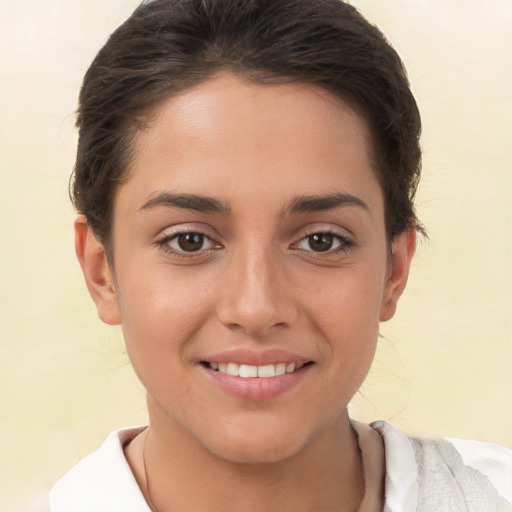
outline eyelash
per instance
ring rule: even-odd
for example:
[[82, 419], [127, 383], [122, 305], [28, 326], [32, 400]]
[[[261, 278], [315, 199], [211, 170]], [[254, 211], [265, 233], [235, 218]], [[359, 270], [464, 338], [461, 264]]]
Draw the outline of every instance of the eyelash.
[[[195, 231], [192, 230], [188, 231], [181, 231], [171, 235], [167, 235], [156, 241], [156, 245], [166, 252], [170, 253], [173, 257], [180, 258], [192, 258], [200, 256], [205, 256], [215, 249], [220, 247], [220, 245], [215, 243], [213, 239], [200, 231]], [[196, 251], [188, 251], [172, 248], [169, 243], [185, 235], [198, 235], [202, 237], [202, 243], [210, 242], [213, 246], [206, 249], [200, 249]]]
[[316, 235], [328, 235], [333, 237], [334, 241], [339, 243], [339, 246], [334, 249], [330, 248], [324, 251], [318, 251], [303, 249], [296, 247], [295, 250], [302, 251], [309, 254], [311, 256], [318, 258], [326, 258], [330, 256], [335, 256], [341, 253], [346, 253], [353, 249], [356, 244], [346, 236], [332, 230], [317, 230], [309, 233], [302, 237], [298, 243], [294, 244], [296, 246], [303, 242], [307, 242], [312, 237]]
[[[222, 247], [210, 237], [200, 231], [195, 231], [191, 230], [178, 232], [171, 235], [167, 235], [156, 241], [156, 245], [166, 252], [177, 258], [192, 258], [200, 256], [204, 257], [212, 253], [212, 251]], [[319, 230], [310, 232], [301, 238], [297, 243], [293, 244], [292, 249], [306, 253], [310, 256], [318, 258], [325, 258], [348, 252], [353, 249], [356, 244], [346, 236], [332, 230]], [[198, 235], [202, 237], [202, 245], [207, 242], [211, 242], [212, 246], [205, 249], [200, 249], [196, 251], [187, 251], [174, 248], [170, 246], [170, 242], [184, 235]], [[329, 235], [340, 245], [334, 249], [330, 248], [324, 251], [315, 251], [311, 249], [311, 239], [309, 243], [310, 250], [297, 247], [303, 242], [308, 243], [308, 239], [316, 235]]]

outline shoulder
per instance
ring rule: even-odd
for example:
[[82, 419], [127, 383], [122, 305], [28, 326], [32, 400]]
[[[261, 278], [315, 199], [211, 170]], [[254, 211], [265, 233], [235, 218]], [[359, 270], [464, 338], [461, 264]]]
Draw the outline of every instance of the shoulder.
[[51, 512], [150, 512], [124, 455], [123, 446], [140, 432], [141, 428], [119, 430], [111, 433], [100, 448], [83, 459], [63, 476], [54, 486], [50, 493]]
[[463, 439], [447, 438], [446, 441], [450, 443], [460, 455], [462, 463], [473, 468], [488, 477], [502, 496], [512, 503], [512, 451], [506, 447], [495, 443]]
[[376, 422], [371, 426], [383, 436], [386, 456], [386, 503], [390, 499], [389, 511], [407, 510], [402, 505], [407, 502], [410, 508], [415, 501], [418, 510], [427, 512], [444, 509], [455, 510], [483, 510], [512, 511], [512, 450], [496, 444], [478, 441], [455, 439], [423, 439], [407, 436], [385, 422]]

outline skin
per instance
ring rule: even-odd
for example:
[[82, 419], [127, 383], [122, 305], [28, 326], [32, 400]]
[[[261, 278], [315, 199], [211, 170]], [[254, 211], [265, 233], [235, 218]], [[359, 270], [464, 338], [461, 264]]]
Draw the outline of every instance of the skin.
[[[324, 90], [304, 84], [260, 85], [245, 82], [227, 72], [156, 106], [147, 129], [139, 135], [129, 178], [116, 192], [112, 232], [113, 268], [83, 217], [76, 219], [76, 251], [101, 320], [110, 324], [121, 324], [132, 365], [148, 393], [150, 427], [127, 447], [127, 457], [144, 493], [159, 511], [176, 510], [262, 511], [271, 510], [357, 510], [363, 494], [364, 484], [357, 445], [348, 420], [347, 405], [366, 377], [374, 355], [380, 321], [391, 319], [406, 282], [415, 242], [414, 229], [403, 233], [392, 240], [393, 258], [387, 256], [383, 195], [372, 164], [371, 143], [367, 123], [347, 105]], [[255, 352], [280, 347], [311, 361], [300, 383], [271, 400], [245, 400], [225, 392], [208, 379], [202, 362], [218, 352], [243, 347]], [[186, 194], [211, 197], [223, 205], [221, 211], [199, 211], [162, 202], [163, 194]], [[305, 196], [332, 197], [337, 194], [356, 199], [321, 210], [291, 212], [295, 199]], [[206, 234], [204, 249], [184, 254], [174, 237], [182, 231]], [[334, 233], [333, 248], [322, 253], [312, 249], [310, 234]], [[145, 477], [141, 458], [144, 444], [149, 483]]]

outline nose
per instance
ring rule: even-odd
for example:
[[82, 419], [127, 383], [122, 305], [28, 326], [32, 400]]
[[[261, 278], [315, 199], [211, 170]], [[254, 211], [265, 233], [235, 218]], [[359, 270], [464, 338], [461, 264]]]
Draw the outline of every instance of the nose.
[[217, 313], [219, 320], [230, 329], [239, 330], [251, 335], [261, 337], [278, 328], [290, 327], [297, 317], [297, 307], [294, 301], [286, 271], [276, 255], [270, 250], [257, 249], [253, 250], [247, 249], [233, 256], [224, 280], [222, 298], [218, 304]]

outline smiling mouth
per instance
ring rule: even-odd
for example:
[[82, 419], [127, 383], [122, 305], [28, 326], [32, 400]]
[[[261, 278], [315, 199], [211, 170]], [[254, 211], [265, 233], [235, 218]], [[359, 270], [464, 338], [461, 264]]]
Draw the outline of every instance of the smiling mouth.
[[223, 363], [219, 363], [204, 361], [201, 363], [206, 367], [217, 372], [232, 376], [236, 376], [244, 378], [268, 378], [293, 373], [307, 365], [313, 364], [311, 361], [303, 364], [289, 363], [290, 364], [282, 363], [270, 364], [259, 366], [243, 364], [238, 364], [233, 362]]

